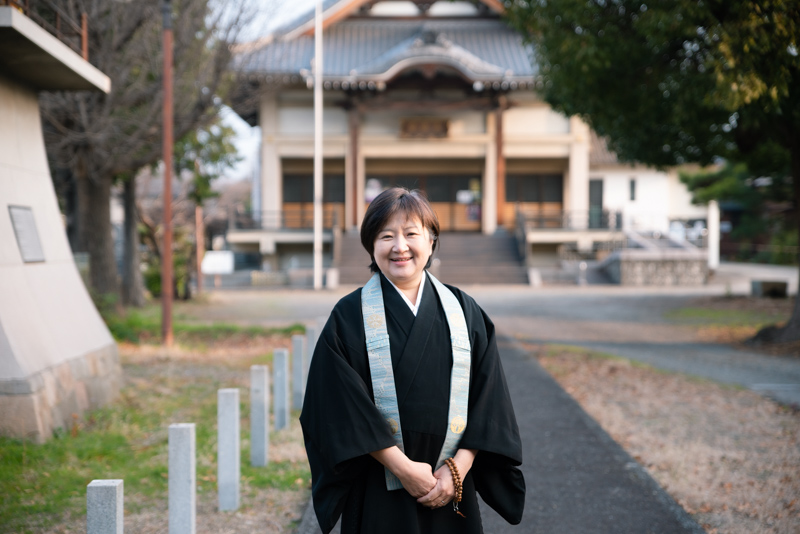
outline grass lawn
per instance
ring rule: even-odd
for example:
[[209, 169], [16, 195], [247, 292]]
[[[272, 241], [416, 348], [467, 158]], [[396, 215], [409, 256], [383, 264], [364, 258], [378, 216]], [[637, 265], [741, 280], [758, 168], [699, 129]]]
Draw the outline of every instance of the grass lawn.
[[253, 364], [271, 364], [273, 347], [290, 345], [290, 333], [302, 333], [302, 324], [279, 330], [221, 324], [201, 325], [179, 320], [175, 323], [176, 340], [181, 346], [168, 355], [161, 348], [147, 343], [158, 336], [158, 316], [150, 308], [108, 321], [117, 339], [142, 340], [142, 344], [123, 344], [121, 348], [124, 382], [120, 396], [113, 404], [88, 414], [44, 444], [0, 437], [0, 532], [85, 532], [86, 485], [94, 479], [124, 479], [126, 519], [148, 510], [162, 510], [164, 530], [167, 523], [166, 509], [168, 492], [168, 428], [171, 423], [196, 423], [197, 482], [198, 502], [216, 502], [216, 393], [219, 388], [240, 387], [242, 458], [242, 500], [244, 509], [261, 504], [255, 498], [267, 491], [273, 500], [286, 493], [306, 495], [310, 486], [310, 474], [305, 457], [296, 413], [290, 429], [272, 434], [269, 466], [255, 469], [249, 465], [249, 366]]
[[[782, 325], [789, 319], [795, 299], [778, 299], [743, 297], [702, 297], [694, 300], [690, 306], [673, 310], [664, 315], [665, 319], [673, 323], [689, 325], [695, 328], [699, 339], [712, 342], [739, 344], [754, 336], [761, 328], [771, 325]], [[775, 354], [796, 354], [798, 347], [792, 344], [785, 346], [772, 348]]]

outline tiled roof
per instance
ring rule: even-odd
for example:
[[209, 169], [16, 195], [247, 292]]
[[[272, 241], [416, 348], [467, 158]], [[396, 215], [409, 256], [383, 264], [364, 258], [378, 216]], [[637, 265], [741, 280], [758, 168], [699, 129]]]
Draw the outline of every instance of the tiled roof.
[[608, 149], [607, 142], [604, 138], [599, 137], [593, 130], [591, 130], [590, 151], [590, 166], [615, 165], [620, 163], [616, 154]]
[[[495, 81], [502, 80], [533, 81], [536, 71], [531, 62], [529, 49], [518, 34], [509, 28], [502, 21], [493, 19], [466, 20], [370, 20], [359, 19], [341, 21], [324, 32], [324, 76], [326, 80], [384, 81], [392, 77], [399, 69], [416, 64], [431, 63], [447, 64], [457, 68], [474, 81]], [[314, 45], [313, 36], [301, 36], [291, 40], [277, 39], [238, 55], [235, 60], [244, 75], [282, 75], [310, 74]]]

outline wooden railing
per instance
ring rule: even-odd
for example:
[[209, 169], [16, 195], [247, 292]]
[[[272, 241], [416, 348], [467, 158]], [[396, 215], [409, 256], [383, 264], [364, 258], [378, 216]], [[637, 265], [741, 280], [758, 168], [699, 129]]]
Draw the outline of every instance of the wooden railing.
[[88, 47], [88, 17], [87, 13], [82, 13], [80, 24], [73, 20], [56, 4], [47, 0], [0, 0], [0, 6], [8, 6], [17, 9], [83, 57], [87, 62], [89, 58]]

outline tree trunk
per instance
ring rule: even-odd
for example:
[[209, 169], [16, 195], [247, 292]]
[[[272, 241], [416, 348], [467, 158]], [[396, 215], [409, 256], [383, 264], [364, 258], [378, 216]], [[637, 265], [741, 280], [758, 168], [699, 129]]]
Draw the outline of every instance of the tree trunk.
[[125, 306], [143, 307], [144, 303], [143, 283], [140, 268], [140, 256], [139, 249], [140, 243], [138, 229], [138, 216], [136, 206], [136, 183], [134, 176], [124, 182], [123, 197], [125, 218], [123, 236], [122, 291], [122, 301]]
[[197, 293], [198, 295], [202, 293], [203, 283], [203, 276], [201, 267], [205, 249], [204, 235], [205, 231], [203, 221], [203, 208], [201, 204], [195, 206], [195, 217], [196, 259]]
[[[795, 228], [800, 236], [800, 137], [798, 137], [798, 132], [795, 131], [793, 137], [790, 142], [791, 168], [792, 176], [791, 176], [794, 195], [794, 208], [793, 212], [795, 219]], [[787, 323], [779, 332], [779, 341], [793, 341], [800, 340], [800, 299], [796, 294], [792, 315]], [[800, 252], [798, 255], [798, 265], [800, 265]]]
[[90, 277], [91, 289], [96, 297], [107, 295], [119, 296], [118, 283], [118, 272], [114, 254], [114, 246], [110, 216], [111, 178], [103, 176], [91, 178], [84, 169], [76, 175], [79, 201], [78, 214], [80, 234], [78, 239], [79, 243], [89, 255]]
[[[762, 344], [789, 342], [800, 340], [800, 298], [796, 294], [791, 317], [783, 327], [769, 326], [761, 329], [751, 340], [754, 344]], [[795, 230], [800, 234], [800, 136], [796, 131], [790, 140], [791, 175], [794, 198], [794, 207], [793, 214], [795, 218]], [[800, 265], [800, 253], [798, 253], [798, 265]]]

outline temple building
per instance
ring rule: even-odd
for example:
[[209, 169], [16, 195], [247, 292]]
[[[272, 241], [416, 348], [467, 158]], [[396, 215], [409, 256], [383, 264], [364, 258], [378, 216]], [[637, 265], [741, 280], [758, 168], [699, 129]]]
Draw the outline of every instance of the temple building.
[[[422, 189], [436, 209], [444, 232], [516, 238], [522, 268], [554, 265], [565, 250], [585, 252], [614, 248], [630, 231], [667, 233], [674, 222], [684, 224], [706, 220], [706, 208], [695, 206], [675, 173], [620, 163], [582, 120], [557, 113], [538, 97], [536, 89], [541, 84], [530, 46], [502, 19], [503, 7], [498, 0], [434, 1], [327, 0], [323, 8], [324, 171], [323, 189], [326, 266], [339, 267], [346, 282], [346, 264], [359, 248], [349, 245], [370, 201], [384, 188], [395, 185]], [[252, 218], [238, 220], [226, 237], [235, 251], [260, 253], [265, 271], [282, 272], [310, 267], [312, 243], [314, 118], [313, 102], [314, 8], [264, 38], [240, 47], [234, 60], [238, 81], [233, 101], [235, 111], [252, 125], [261, 126], [260, 174], [252, 204]]]

